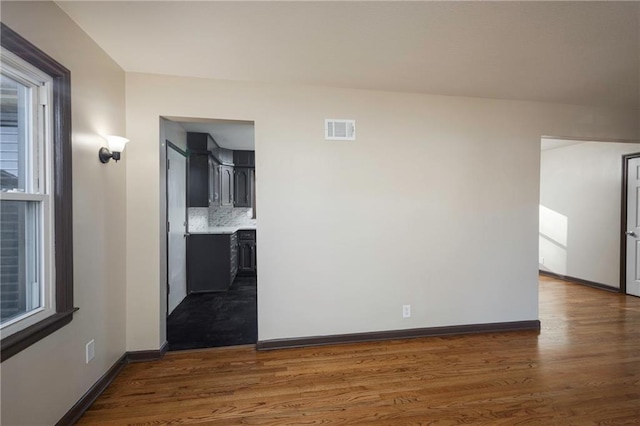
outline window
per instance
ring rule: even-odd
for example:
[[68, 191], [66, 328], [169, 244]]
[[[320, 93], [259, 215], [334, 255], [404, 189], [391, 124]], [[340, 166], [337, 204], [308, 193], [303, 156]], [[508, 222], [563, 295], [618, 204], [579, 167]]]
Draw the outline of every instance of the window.
[[0, 163], [0, 327], [1, 343], [0, 354], [3, 361], [70, 322], [73, 314], [72, 282], [71, 172], [69, 71], [4, 25], [0, 24]]
[[52, 315], [54, 306], [51, 289], [52, 277], [51, 226], [52, 219], [51, 196], [50, 126], [51, 122], [48, 101], [51, 84], [50, 77], [4, 49], [1, 54], [2, 62], [0, 68], [0, 236], [0, 250], [2, 254], [0, 266], [0, 286], [2, 297], [0, 309], [0, 327], [4, 337]]

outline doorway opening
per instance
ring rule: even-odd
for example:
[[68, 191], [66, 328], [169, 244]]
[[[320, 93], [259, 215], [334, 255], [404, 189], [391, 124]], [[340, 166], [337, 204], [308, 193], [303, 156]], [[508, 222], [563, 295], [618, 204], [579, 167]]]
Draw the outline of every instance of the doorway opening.
[[541, 274], [569, 280], [593, 287], [621, 293], [625, 287], [621, 280], [621, 228], [622, 206], [621, 192], [623, 169], [621, 157], [640, 151], [640, 144], [634, 142], [584, 140], [543, 137], [541, 141], [539, 223], [539, 270]]
[[255, 134], [253, 121], [164, 117], [161, 121], [161, 135], [166, 145], [167, 276], [166, 333], [169, 351], [253, 344], [257, 343], [257, 246]]

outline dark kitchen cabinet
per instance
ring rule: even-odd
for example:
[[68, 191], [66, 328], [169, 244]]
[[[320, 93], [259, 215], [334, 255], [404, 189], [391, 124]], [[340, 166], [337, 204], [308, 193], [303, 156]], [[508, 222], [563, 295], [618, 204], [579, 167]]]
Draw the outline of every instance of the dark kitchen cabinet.
[[237, 232], [238, 236], [239, 255], [238, 256], [238, 274], [247, 275], [255, 276], [257, 271], [256, 240], [256, 234], [255, 230], [241, 230]]
[[209, 207], [215, 187], [212, 187], [212, 180], [208, 146], [214, 142], [208, 133], [187, 132], [187, 145], [189, 152], [187, 196], [188, 207]]
[[235, 178], [234, 187], [235, 194], [234, 201], [234, 207], [251, 207], [253, 198], [253, 168], [240, 168], [236, 167], [234, 173], [234, 180]]
[[221, 202], [220, 165], [212, 156], [209, 156], [209, 172], [209, 206], [219, 206]]
[[189, 157], [188, 162], [188, 207], [209, 207], [209, 158], [207, 154], [196, 154], [192, 153]]
[[226, 166], [222, 165], [219, 169], [220, 169], [220, 178], [221, 188], [220, 192], [221, 196], [221, 206], [234, 206], [234, 168], [230, 166]]
[[190, 234], [187, 243], [187, 277], [189, 293], [196, 293], [216, 291], [225, 291], [230, 287], [238, 272], [238, 246], [237, 233], [231, 234]]
[[[233, 152], [232, 150], [220, 147], [213, 138], [208, 134], [194, 134], [197, 135], [206, 135], [206, 149], [214, 158], [218, 163], [225, 165], [233, 165]], [[201, 148], [202, 144], [201, 139], [195, 139], [194, 137], [194, 141], [197, 140], [198, 144], [197, 146]]]
[[247, 151], [233, 150], [233, 160], [235, 167], [255, 167], [255, 151]]
[[188, 174], [188, 207], [230, 206], [235, 207], [252, 207], [254, 202], [255, 182], [254, 170], [255, 164], [255, 151], [247, 151], [231, 150], [219, 147], [213, 138], [207, 133], [187, 132], [187, 145], [190, 151]]
[[221, 164], [225, 165], [229, 165], [233, 166], [234, 165], [233, 160], [234, 160], [233, 155], [233, 151], [228, 149], [222, 148], [217, 148], [219, 149], [215, 152], [217, 153], [217, 158]]
[[205, 153], [208, 149], [209, 139], [213, 140], [208, 133], [203, 133], [187, 132], [187, 146], [190, 151], [193, 152]]

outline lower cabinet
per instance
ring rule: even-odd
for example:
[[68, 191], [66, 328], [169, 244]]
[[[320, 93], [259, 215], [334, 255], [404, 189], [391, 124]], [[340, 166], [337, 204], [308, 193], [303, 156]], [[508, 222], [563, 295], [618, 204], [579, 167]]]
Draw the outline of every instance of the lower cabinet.
[[239, 262], [238, 269], [240, 274], [245, 275], [256, 275], [257, 270], [256, 257], [256, 234], [255, 230], [241, 230], [237, 232], [239, 243]]
[[217, 291], [224, 291], [228, 289], [234, 280], [238, 272], [238, 244], [237, 233], [231, 234], [190, 234], [187, 243], [187, 276], [188, 292], [193, 293]]

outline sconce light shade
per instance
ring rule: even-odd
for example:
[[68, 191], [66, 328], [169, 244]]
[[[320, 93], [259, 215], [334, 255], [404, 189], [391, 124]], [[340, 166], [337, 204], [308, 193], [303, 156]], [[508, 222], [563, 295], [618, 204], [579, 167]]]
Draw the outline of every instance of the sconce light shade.
[[121, 157], [121, 152], [124, 150], [125, 146], [129, 141], [129, 139], [118, 136], [108, 135], [103, 137], [108, 141], [109, 148], [103, 147], [99, 150], [99, 158], [102, 163], [108, 163], [112, 158], [117, 162]]
[[117, 152], [121, 152], [124, 150], [125, 146], [129, 141], [129, 139], [123, 137], [111, 135], [104, 136], [107, 141], [109, 146], [109, 148], [113, 153], [113, 151]]

